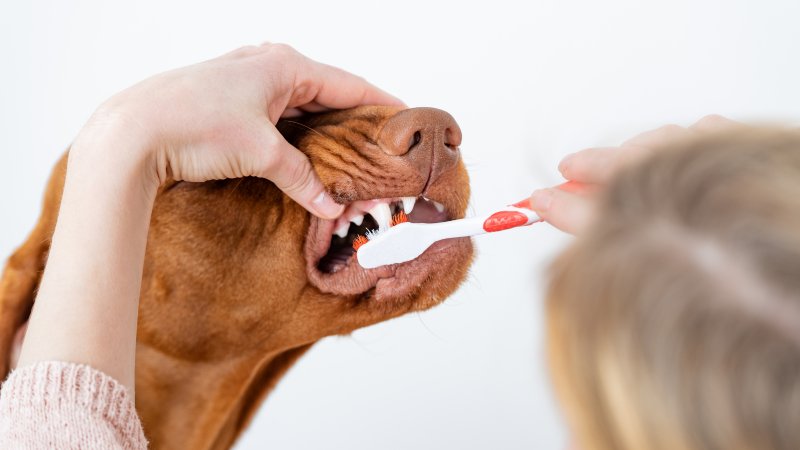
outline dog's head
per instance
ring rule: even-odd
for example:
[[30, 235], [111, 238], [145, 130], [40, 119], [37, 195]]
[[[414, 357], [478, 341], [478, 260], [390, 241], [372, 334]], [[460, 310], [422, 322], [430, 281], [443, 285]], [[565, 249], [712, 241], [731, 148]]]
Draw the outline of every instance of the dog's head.
[[337, 202], [348, 206], [339, 220], [322, 220], [308, 213], [268, 181], [255, 178], [202, 183], [181, 183], [166, 185], [156, 201], [150, 232], [140, 311], [139, 340], [180, 358], [215, 359], [259, 348], [289, 347], [313, 342], [327, 335], [341, 334], [412, 311], [429, 309], [454, 292], [465, 278], [474, 253], [469, 237], [437, 242], [414, 261], [366, 270], [359, 265], [351, 243], [368, 229], [375, 229], [393, 212], [405, 207], [411, 222], [437, 222], [463, 218], [469, 198], [468, 176], [460, 155], [461, 131], [449, 113], [431, 108], [361, 107], [279, 122], [278, 127], [287, 140], [307, 155], [330, 196]]

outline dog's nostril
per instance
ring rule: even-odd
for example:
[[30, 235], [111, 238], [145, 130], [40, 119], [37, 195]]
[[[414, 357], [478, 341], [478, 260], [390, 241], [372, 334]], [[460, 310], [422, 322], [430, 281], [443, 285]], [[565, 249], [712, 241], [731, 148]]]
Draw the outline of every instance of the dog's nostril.
[[444, 145], [451, 150], [457, 148], [458, 144], [453, 144], [454, 141], [453, 132], [450, 128], [446, 128], [444, 132]]
[[409, 150], [419, 143], [421, 139], [421, 134], [419, 130], [412, 135], [409, 140], [408, 147]]

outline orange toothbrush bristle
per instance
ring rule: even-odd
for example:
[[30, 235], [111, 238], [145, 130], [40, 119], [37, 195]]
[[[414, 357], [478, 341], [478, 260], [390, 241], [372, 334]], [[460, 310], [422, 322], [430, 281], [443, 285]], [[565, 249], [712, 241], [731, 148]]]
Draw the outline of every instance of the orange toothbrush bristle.
[[401, 212], [393, 216], [392, 220], [390, 224], [392, 227], [402, 223], [405, 223], [409, 221], [407, 216], [402, 210]]
[[[408, 216], [402, 211], [397, 214], [393, 216], [390, 225], [391, 227], [395, 226], [399, 224], [408, 222]], [[365, 244], [369, 242], [369, 238], [362, 235], [358, 235], [353, 242], [353, 247], [357, 253], [359, 249]], [[368, 230], [368, 236], [370, 233]]]
[[356, 251], [357, 252], [359, 248], [365, 244], [370, 241], [364, 236], [360, 235], [358, 235], [353, 242], [353, 247]]

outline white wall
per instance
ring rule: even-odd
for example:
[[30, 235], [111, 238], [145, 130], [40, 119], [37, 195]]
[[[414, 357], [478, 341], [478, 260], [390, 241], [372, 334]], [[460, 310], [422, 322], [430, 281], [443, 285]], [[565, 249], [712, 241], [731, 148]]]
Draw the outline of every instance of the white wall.
[[[359, 74], [415, 106], [434, 106], [451, 112], [465, 133], [462, 150], [470, 166], [475, 213], [528, 196], [534, 188], [559, 183], [556, 164], [565, 154], [590, 146], [619, 143], [634, 133], [668, 123], [687, 125], [711, 112], [746, 121], [800, 122], [800, 1], [582, 1], [472, 2], [188, 1], [137, 1], [125, 5], [104, 1], [4, 1], [0, 11], [0, 253], [7, 256], [25, 237], [38, 217], [40, 198], [51, 167], [101, 100], [151, 74], [216, 56], [242, 45], [268, 41], [289, 43], [309, 56]], [[465, 287], [436, 309], [358, 331], [351, 337], [325, 339], [298, 363], [269, 398], [237, 448], [441, 449], [525, 448], [558, 449], [566, 443], [566, 431], [559, 416], [544, 373], [541, 311], [544, 268], [570, 239], [545, 225], [477, 238], [480, 256]]]

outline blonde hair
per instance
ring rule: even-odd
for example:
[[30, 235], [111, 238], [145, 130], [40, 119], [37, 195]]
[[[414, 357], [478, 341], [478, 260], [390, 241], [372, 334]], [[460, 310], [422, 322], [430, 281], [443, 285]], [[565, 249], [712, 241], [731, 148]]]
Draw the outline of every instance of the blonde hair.
[[606, 193], [596, 224], [554, 263], [547, 301], [548, 353], [552, 379], [568, 420], [582, 450], [703, 449], [765, 449], [786, 450], [800, 448], [800, 133], [774, 130], [749, 130], [700, 137], [657, 152], [653, 157], [620, 173]]

